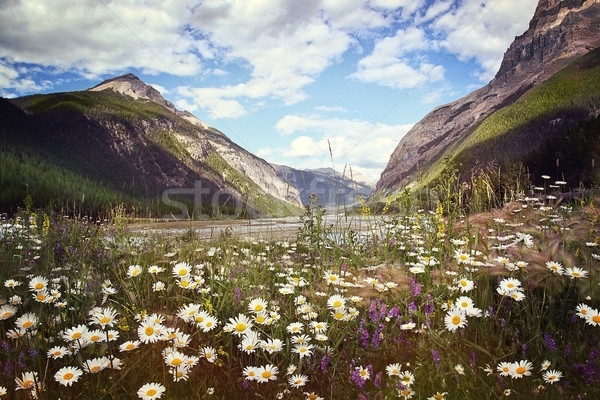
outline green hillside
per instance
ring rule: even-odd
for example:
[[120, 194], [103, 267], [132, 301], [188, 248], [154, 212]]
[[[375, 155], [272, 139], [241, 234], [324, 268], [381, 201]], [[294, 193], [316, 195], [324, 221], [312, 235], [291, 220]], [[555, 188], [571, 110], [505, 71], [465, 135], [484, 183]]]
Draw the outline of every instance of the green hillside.
[[[413, 188], [421, 188], [434, 185], [444, 166], [444, 160], [450, 159], [458, 166], [462, 179], [467, 180], [476, 168], [510, 168], [521, 161], [533, 178], [543, 173], [558, 179], [564, 179], [576, 185], [581, 181], [588, 184], [596, 180], [596, 172], [591, 170], [591, 158], [600, 161], [600, 144], [598, 136], [598, 111], [600, 107], [600, 50], [596, 50], [572, 63], [549, 79], [531, 89], [509, 106], [502, 108], [483, 120], [461, 139], [451, 145], [435, 159], [423, 168], [419, 181], [410, 183]], [[558, 157], [559, 161], [558, 172], [555, 164]]]

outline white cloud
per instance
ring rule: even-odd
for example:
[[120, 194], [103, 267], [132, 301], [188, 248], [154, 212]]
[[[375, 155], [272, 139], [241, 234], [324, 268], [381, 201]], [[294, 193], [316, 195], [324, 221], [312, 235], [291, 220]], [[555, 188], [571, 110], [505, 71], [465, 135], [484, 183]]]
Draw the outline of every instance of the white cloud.
[[181, 99], [176, 101], [175, 102], [175, 106], [180, 110], [186, 110], [190, 112], [194, 112], [198, 109], [198, 105], [189, 102], [185, 99]]
[[[238, 101], [226, 99], [231, 96], [231, 93], [227, 93], [225, 89], [211, 88], [193, 88], [182, 86], [176, 89], [178, 94], [182, 96], [190, 99], [193, 103], [198, 105], [202, 108], [209, 111], [214, 119], [231, 118], [237, 118], [248, 114], [248, 112]], [[179, 101], [188, 101], [183, 99]]]
[[317, 115], [304, 116], [294, 115], [289, 115], [279, 120], [275, 128], [285, 135], [291, 135], [297, 133], [304, 133], [291, 141], [288, 148], [273, 150], [273, 153], [280, 154], [284, 157], [300, 159], [294, 165], [302, 165], [308, 159], [320, 161], [308, 166], [311, 168], [331, 166], [331, 154], [336, 168], [342, 168], [345, 163], [357, 168], [371, 179], [377, 180], [381, 171], [387, 163], [392, 152], [399, 141], [413, 125], [397, 125], [375, 124], [362, 120], [351, 120], [336, 118], [322, 118]]
[[499, 68], [502, 57], [505, 51], [516, 36], [524, 32], [537, 4], [538, 0], [501, 0], [495, 1], [465, 0], [455, 8], [438, 17], [432, 22], [432, 26], [437, 32], [445, 37], [439, 44], [450, 52], [457, 55], [460, 60], [466, 61], [474, 58], [481, 66], [483, 71], [480, 77], [484, 82], [491, 79]]
[[14, 62], [37, 64], [80, 73], [91, 78], [113, 71], [122, 71], [134, 67], [156, 73], [163, 72], [185, 75], [198, 74], [202, 68], [200, 58], [193, 52], [197, 47], [197, 42], [182, 29], [187, 19], [187, 2], [175, 0], [157, 1], [150, 5], [144, 0], [128, 0], [116, 2], [101, 2], [93, 0], [82, 0], [74, 2], [69, 0], [30, 0], [21, 2], [10, 2], [3, 4], [0, 14], [0, 53], [8, 54]]
[[427, 82], [442, 81], [445, 69], [441, 66], [436, 66], [423, 61], [421, 57], [415, 57], [414, 62], [409, 54], [433, 48], [424, 30], [416, 27], [410, 27], [404, 30], [398, 30], [394, 36], [384, 38], [378, 41], [371, 53], [360, 60], [358, 64], [358, 70], [350, 76], [361, 81], [396, 88], [411, 88]]

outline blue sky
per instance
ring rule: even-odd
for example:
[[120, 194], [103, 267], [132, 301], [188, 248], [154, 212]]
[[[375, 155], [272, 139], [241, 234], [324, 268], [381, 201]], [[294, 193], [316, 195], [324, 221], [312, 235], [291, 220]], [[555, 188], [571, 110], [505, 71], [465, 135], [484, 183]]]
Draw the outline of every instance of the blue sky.
[[0, 97], [87, 89], [108, 78], [130, 72], [156, 87], [168, 100], [225, 133], [233, 141], [270, 162], [301, 168], [331, 167], [341, 170], [348, 165], [376, 182], [397, 143], [410, 128], [435, 107], [456, 100], [492, 80], [505, 51], [515, 37], [526, 31], [538, 0], [193, 0], [26, 0], [0, 3]]

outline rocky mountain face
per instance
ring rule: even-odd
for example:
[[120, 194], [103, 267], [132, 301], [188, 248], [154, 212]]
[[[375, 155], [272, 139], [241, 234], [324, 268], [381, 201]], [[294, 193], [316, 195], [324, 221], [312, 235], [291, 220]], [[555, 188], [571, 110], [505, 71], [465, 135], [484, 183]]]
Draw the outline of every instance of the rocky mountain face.
[[334, 210], [338, 208], [350, 207], [358, 203], [358, 195], [364, 198], [368, 197], [375, 188], [375, 184], [361, 174], [355, 171], [351, 172], [347, 170], [342, 174], [330, 168], [325, 168], [302, 170], [282, 165], [273, 165], [279, 176], [286, 181], [290, 182], [300, 193], [301, 199], [304, 205], [309, 204], [309, 195], [316, 194], [319, 200], [318, 203], [327, 209]]
[[456, 101], [436, 108], [415, 125], [399, 143], [393, 153], [376, 186], [376, 192], [393, 193], [414, 182], [420, 170], [439, 156], [443, 150], [469, 133], [484, 119], [497, 110], [511, 104], [528, 90], [550, 77], [574, 60], [582, 56], [600, 45], [600, 0], [540, 0], [527, 31], [516, 38], [504, 55], [500, 68], [493, 80], [483, 87]]
[[132, 97], [136, 99], [146, 99], [161, 105], [178, 116], [196, 125], [200, 128], [197, 135], [186, 135], [173, 131], [174, 136], [187, 148], [193, 158], [201, 160], [206, 157], [208, 148], [216, 151], [233, 168], [253, 181], [268, 194], [280, 200], [299, 206], [301, 205], [300, 195], [296, 189], [287, 182], [281, 179], [269, 163], [238, 146], [218, 130], [200, 120], [187, 111], [180, 111], [170, 102], [163, 98], [161, 94], [151, 86], [146, 84], [133, 74], [128, 74], [107, 80], [89, 90], [98, 91], [109, 89]]
[[[36, 177], [28, 187], [34, 189], [38, 186], [37, 198], [43, 197], [41, 191], [50, 192], [40, 177], [44, 174], [33, 165], [43, 165], [32, 161], [39, 159], [57, 176], [66, 176], [73, 193], [79, 193], [75, 181], [106, 188], [108, 193], [144, 201], [144, 204], [160, 203], [160, 198], [166, 193], [185, 198], [194, 208], [194, 201], [200, 201], [203, 207], [230, 211], [242, 203], [246, 213], [257, 215], [287, 215], [300, 212], [302, 204], [298, 190], [279, 177], [272, 166], [234, 143], [222, 133], [185, 111], [179, 111], [156, 90], [131, 73], [105, 81], [87, 91], [28, 96], [9, 100], [0, 99], [0, 121], [6, 122], [0, 126], [2, 150], [2, 162], [21, 171], [31, 170]], [[2, 184], [24, 185], [15, 178]], [[17, 200], [22, 200], [25, 196], [15, 195]], [[105, 195], [101, 201], [110, 202]]]

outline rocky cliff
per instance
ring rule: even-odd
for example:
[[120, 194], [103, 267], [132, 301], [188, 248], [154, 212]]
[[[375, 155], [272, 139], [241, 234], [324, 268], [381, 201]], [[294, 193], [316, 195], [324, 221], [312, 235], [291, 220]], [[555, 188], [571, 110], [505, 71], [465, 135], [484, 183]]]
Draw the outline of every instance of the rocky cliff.
[[493, 80], [484, 87], [456, 101], [436, 108], [415, 125], [399, 143], [393, 153], [376, 186], [376, 191], [385, 194], [395, 192], [412, 183], [420, 170], [437, 157], [446, 148], [469, 133], [484, 119], [495, 111], [512, 103], [529, 89], [550, 77], [574, 60], [600, 45], [600, 0], [540, 0], [528, 29], [524, 34], [516, 38], [504, 55], [500, 68]]
[[325, 168], [301, 170], [282, 165], [273, 165], [278, 175], [286, 181], [290, 182], [300, 193], [301, 199], [304, 205], [309, 204], [309, 195], [316, 194], [319, 200], [319, 204], [330, 210], [342, 209], [348, 207], [358, 204], [358, 194], [364, 198], [368, 197], [372, 192], [375, 187], [374, 183], [356, 171], [350, 173], [349, 168], [342, 173], [335, 171], [331, 168]]
[[205, 123], [186, 111], [180, 111], [170, 102], [163, 98], [161, 94], [156, 89], [140, 80], [136, 75], [128, 74], [107, 80], [89, 90], [93, 91], [112, 90], [129, 96], [135, 99], [145, 99], [161, 105], [176, 115], [192, 123], [198, 127], [198, 131], [192, 134], [179, 132], [172, 130], [173, 134], [178, 141], [182, 143], [193, 158], [197, 160], [204, 160], [210, 150], [214, 150], [234, 169], [255, 183], [267, 193], [275, 198], [298, 206], [302, 205], [298, 190], [279, 177], [274, 169], [269, 163], [238, 146], [218, 130]]

